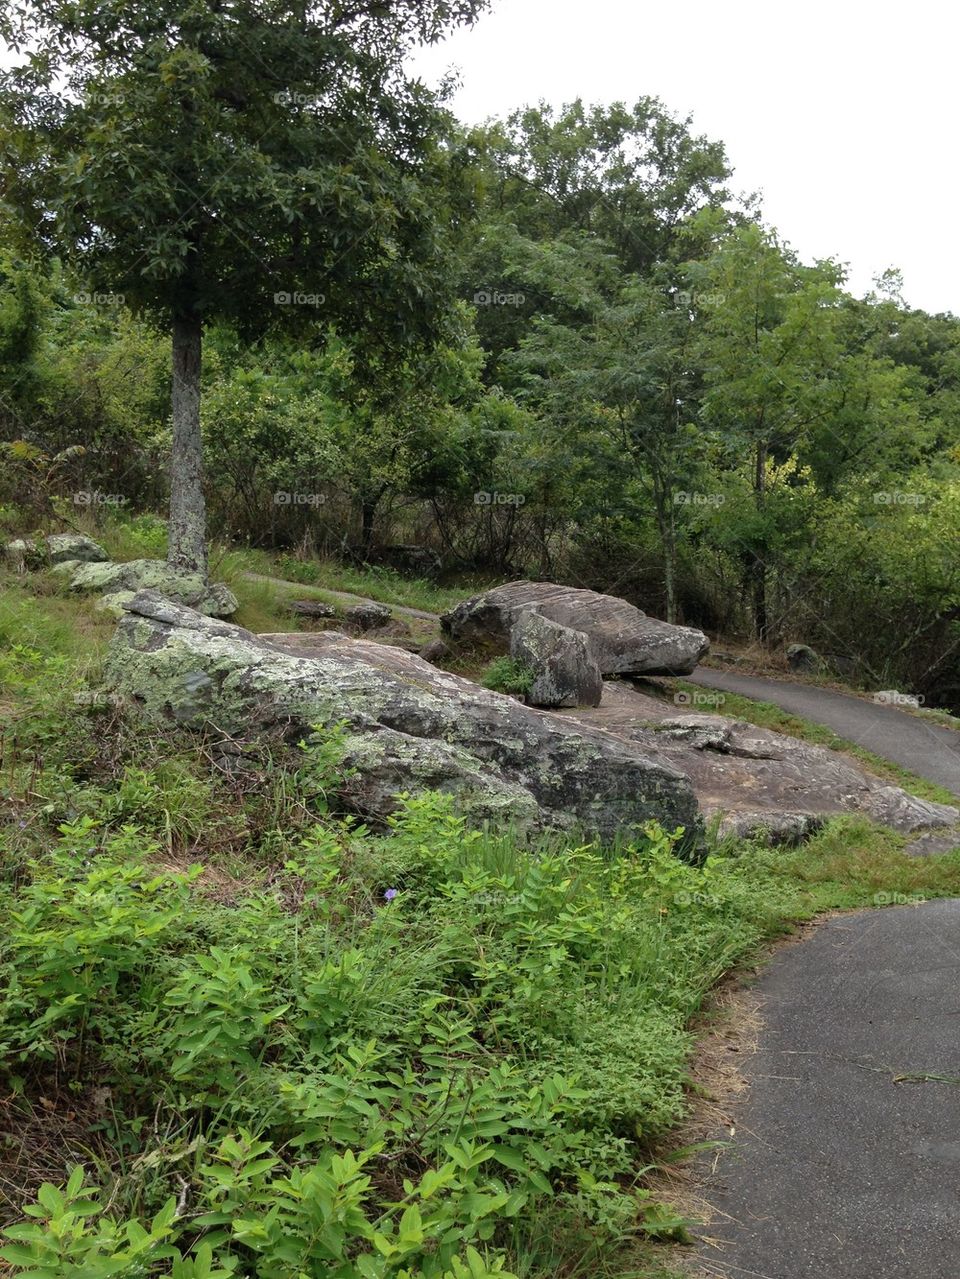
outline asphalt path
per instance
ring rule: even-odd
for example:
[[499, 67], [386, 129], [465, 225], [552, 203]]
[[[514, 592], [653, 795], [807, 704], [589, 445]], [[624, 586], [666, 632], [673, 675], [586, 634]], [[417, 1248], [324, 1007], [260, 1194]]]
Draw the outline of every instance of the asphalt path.
[[819, 924], [803, 942], [781, 948], [756, 984], [763, 1024], [757, 1049], [740, 1066], [750, 1088], [737, 1110], [737, 1134], [708, 1171], [702, 1193], [715, 1210], [697, 1251], [699, 1273], [722, 1279], [958, 1279], [960, 1260], [960, 900], [943, 900], [832, 917]]

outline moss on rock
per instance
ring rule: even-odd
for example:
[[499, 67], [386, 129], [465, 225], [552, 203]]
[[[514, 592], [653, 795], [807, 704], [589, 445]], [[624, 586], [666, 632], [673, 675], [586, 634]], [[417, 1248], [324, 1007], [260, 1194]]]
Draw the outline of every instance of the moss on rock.
[[164, 561], [145, 559], [124, 562], [84, 563], [76, 566], [71, 578], [71, 590], [112, 594], [122, 591], [134, 593], [141, 590], [154, 590], [174, 601], [195, 609], [206, 616], [217, 617], [231, 616], [240, 607], [235, 597], [223, 583], [208, 584], [202, 574], [176, 569]]

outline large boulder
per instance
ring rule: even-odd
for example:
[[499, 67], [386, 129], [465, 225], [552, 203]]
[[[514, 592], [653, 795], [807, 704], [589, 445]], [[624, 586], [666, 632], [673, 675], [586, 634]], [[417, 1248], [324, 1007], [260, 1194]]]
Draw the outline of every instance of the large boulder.
[[592, 652], [602, 675], [629, 674], [689, 674], [708, 650], [709, 642], [701, 631], [656, 620], [622, 599], [590, 591], [540, 582], [520, 581], [505, 584], [470, 598], [442, 616], [441, 627], [454, 643], [507, 653], [512, 629], [523, 612], [534, 611], [554, 622], [586, 634], [591, 642]]
[[211, 617], [227, 617], [236, 612], [240, 605], [232, 592], [222, 583], [208, 583], [202, 574], [174, 568], [164, 561], [142, 559], [124, 562], [86, 563], [72, 566], [70, 588], [82, 592], [99, 592], [107, 596], [126, 591], [154, 590], [171, 600], [185, 605]]
[[602, 693], [602, 677], [587, 636], [531, 610], [521, 614], [511, 631], [510, 642], [510, 656], [531, 670], [535, 677], [526, 698], [529, 704], [542, 707], [598, 706]]
[[345, 724], [344, 801], [358, 811], [382, 818], [396, 806], [396, 794], [434, 789], [451, 793], [469, 818], [496, 821], [500, 827], [576, 829], [608, 839], [655, 818], [669, 828], [685, 827], [690, 840], [698, 839], [698, 810], [690, 784], [656, 752], [533, 709], [436, 668], [399, 648], [329, 632], [258, 636], [174, 603], [152, 591], [142, 591], [130, 602], [110, 646], [106, 667], [107, 686], [152, 716], [241, 738], [273, 730], [295, 741], [319, 725]]

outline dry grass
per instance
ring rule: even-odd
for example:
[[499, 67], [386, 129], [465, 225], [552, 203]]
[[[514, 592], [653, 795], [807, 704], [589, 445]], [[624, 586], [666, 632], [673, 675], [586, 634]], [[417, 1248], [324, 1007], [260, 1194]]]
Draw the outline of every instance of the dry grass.
[[31, 1098], [11, 1095], [0, 1099], [0, 1222], [8, 1223], [21, 1217], [24, 1202], [31, 1199], [44, 1181], [61, 1184], [65, 1168], [78, 1164], [90, 1165], [108, 1157], [109, 1147], [93, 1129], [110, 1113], [110, 1090], [98, 1086], [86, 1087], [79, 1093], [69, 1090], [66, 1082], [59, 1088], [48, 1083], [41, 1094]]

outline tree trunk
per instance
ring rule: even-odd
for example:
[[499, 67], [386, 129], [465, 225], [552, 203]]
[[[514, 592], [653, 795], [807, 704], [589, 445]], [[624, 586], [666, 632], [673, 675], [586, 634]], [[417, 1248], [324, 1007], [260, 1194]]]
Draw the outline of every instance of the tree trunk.
[[366, 558], [370, 553], [373, 540], [374, 529], [376, 513], [380, 498], [373, 498], [366, 496], [361, 499], [361, 553]]
[[676, 592], [676, 549], [672, 539], [669, 543], [665, 542], [664, 575], [664, 583], [666, 602], [666, 621], [672, 624], [676, 624], [678, 619]]
[[[768, 631], [766, 546], [761, 551], [755, 552], [752, 568], [752, 584], [754, 627], [756, 638], [761, 643], [766, 643]], [[767, 447], [765, 440], [757, 443], [755, 473], [755, 500], [758, 511], [762, 511], [765, 504]]]
[[203, 463], [200, 419], [201, 323], [196, 317], [176, 316], [173, 323], [172, 448], [170, 467], [170, 493], [168, 561], [171, 566], [207, 575], [206, 523], [203, 490]]
[[656, 467], [651, 467], [655, 516], [663, 552], [663, 583], [665, 595], [665, 620], [673, 625], [677, 620], [676, 575], [677, 561], [674, 499], [671, 481], [664, 482]]

